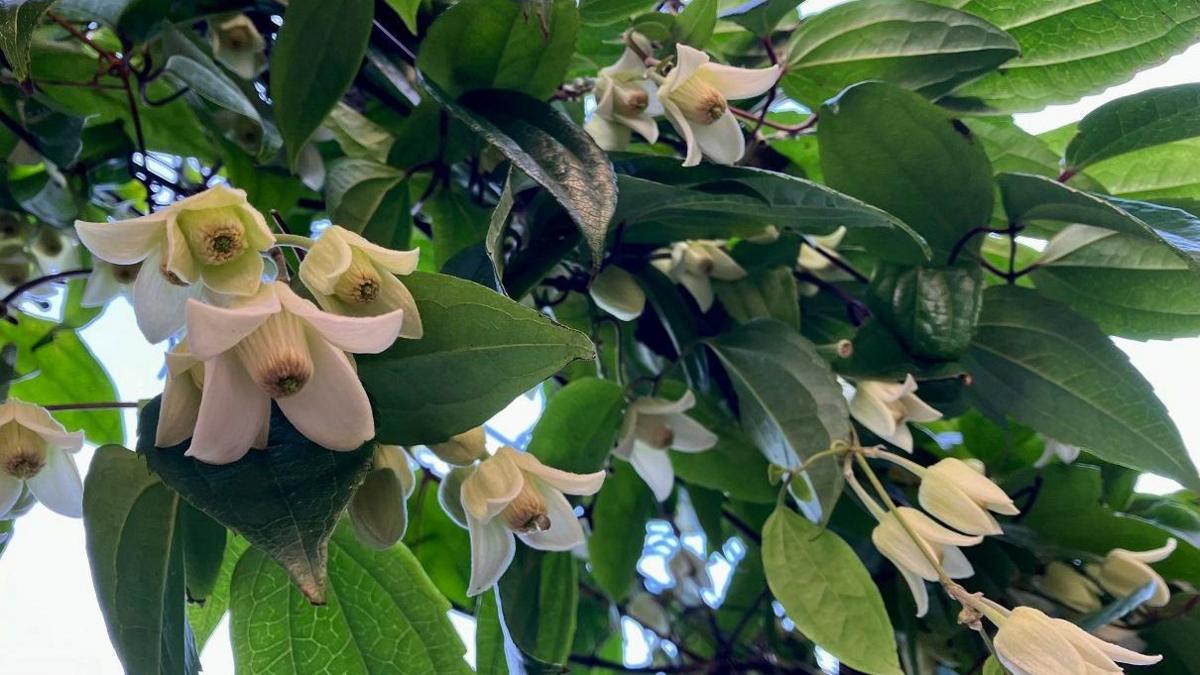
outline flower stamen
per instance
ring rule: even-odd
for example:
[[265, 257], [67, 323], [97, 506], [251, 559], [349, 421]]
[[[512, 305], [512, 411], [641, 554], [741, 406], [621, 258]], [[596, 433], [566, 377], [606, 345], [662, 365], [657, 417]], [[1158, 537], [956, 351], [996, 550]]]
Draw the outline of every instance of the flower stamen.
[[518, 495], [502, 510], [500, 514], [509, 529], [517, 533], [526, 534], [548, 530], [551, 525], [547, 507], [543, 498], [536, 488], [530, 484], [531, 478], [526, 476], [526, 480]]

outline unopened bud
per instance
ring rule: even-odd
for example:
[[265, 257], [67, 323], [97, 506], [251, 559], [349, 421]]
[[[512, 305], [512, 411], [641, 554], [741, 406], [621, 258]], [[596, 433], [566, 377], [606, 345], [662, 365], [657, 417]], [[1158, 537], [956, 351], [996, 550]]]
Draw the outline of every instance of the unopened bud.
[[31, 255], [18, 244], [0, 249], [0, 282], [9, 286], [18, 286], [32, 279], [36, 272], [35, 262]]
[[613, 110], [616, 114], [628, 117], [636, 117], [644, 113], [649, 105], [649, 95], [643, 88], [635, 84], [623, 83], [614, 84], [613, 97]]
[[[402, 539], [407, 526], [407, 509], [406, 500], [411, 491], [405, 484], [404, 474], [408, 475], [408, 486], [412, 486], [412, 473], [408, 466], [402, 450], [394, 446], [381, 446], [376, 449], [373, 469], [355, 493], [349, 506], [348, 514], [357, 538], [364, 544], [374, 549], [387, 549]], [[403, 463], [403, 470], [398, 471], [396, 465], [399, 461]]]
[[456, 466], [465, 466], [487, 457], [485, 430], [481, 425], [465, 432], [456, 435], [441, 443], [429, 444], [429, 449], [441, 460]]
[[246, 248], [245, 227], [236, 208], [222, 207], [209, 209], [187, 210], [180, 212], [178, 216], [178, 225], [184, 233], [193, 256], [202, 263], [213, 265], [221, 265], [235, 258]]
[[542, 496], [527, 478], [517, 496], [501, 511], [500, 515], [509, 529], [517, 533], [529, 533], [546, 531], [551, 525], [547, 506]]
[[314, 366], [307, 347], [303, 326], [298, 318], [288, 312], [280, 312], [270, 316], [260, 327], [236, 345], [235, 350], [251, 377], [260, 388], [273, 398], [283, 398], [299, 392], [312, 377]]
[[46, 442], [41, 436], [15, 421], [11, 421], [0, 427], [0, 468], [10, 476], [23, 480], [31, 478], [39, 473], [46, 464], [47, 456]]

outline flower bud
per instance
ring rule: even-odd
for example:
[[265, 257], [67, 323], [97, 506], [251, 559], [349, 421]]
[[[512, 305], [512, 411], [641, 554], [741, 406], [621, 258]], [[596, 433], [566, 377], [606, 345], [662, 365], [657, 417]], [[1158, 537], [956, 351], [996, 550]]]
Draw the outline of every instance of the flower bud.
[[635, 117], [644, 113], [648, 109], [650, 101], [649, 93], [643, 88], [634, 84], [624, 83], [614, 84], [613, 95], [613, 111], [617, 114], [629, 117]]
[[416, 483], [405, 452], [399, 446], [378, 446], [374, 454], [372, 469], [354, 495], [349, 506], [348, 514], [357, 538], [369, 548], [386, 549], [402, 539], [407, 525], [407, 499]]
[[610, 265], [602, 270], [592, 282], [589, 291], [591, 297], [599, 307], [620, 320], [631, 321], [639, 317], [644, 310], [646, 298], [644, 291], [631, 274], [625, 270], [614, 265]]
[[209, 35], [214, 57], [242, 77], [248, 79], [254, 78], [266, 68], [265, 41], [252, 21], [245, 14], [235, 16], [223, 22], [210, 24], [210, 31]]
[[296, 316], [288, 312], [281, 312], [272, 315], [255, 331], [238, 343], [235, 349], [251, 378], [266, 393], [273, 398], [283, 398], [299, 392], [312, 377], [314, 365], [306, 343], [303, 324]]
[[1019, 511], [1002, 489], [966, 462], [955, 458], [944, 458], [924, 472], [919, 490], [919, 502], [929, 513], [961, 532], [978, 535], [996, 535], [1002, 533], [1002, 528], [988, 511], [1015, 516]]
[[465, 432], [458, 434], [443, 442], [428, 445], [429, 449], [440, 459], [452, 465], [461, 466], [469, 465], [488, 456], [485, 443], [486, 437], [485, 430], [481, 425]]
[[1124, 549], [1112, 549], [1101, 564], [1087, 566], [1088, 571], [1108, 593], [1118, 598], [1128, 597], [1147, 584], [1154, 584], [1154, 592], [1145, 604], [1150, 607], [1163, 607], [1170, 601], [1170, 590], [1162, 576], [1151, 567], [1150, 563], [1160, 562], [1170, 556], [1176, 548], [1177, 542], [1175, 538], [1169, 538], [1163, 547], [1146, 551], [1132, 551]]
[[1043, 575], [1034, 579], [1035, 586], [1049, 597], [1079, 612], [1091, 612], [1097, 610], [1102, 606], [1101, 591], [1097, 584], [1079, 572], [1072, 566], [1061, 562], [1055, 561], [1048, 564]]

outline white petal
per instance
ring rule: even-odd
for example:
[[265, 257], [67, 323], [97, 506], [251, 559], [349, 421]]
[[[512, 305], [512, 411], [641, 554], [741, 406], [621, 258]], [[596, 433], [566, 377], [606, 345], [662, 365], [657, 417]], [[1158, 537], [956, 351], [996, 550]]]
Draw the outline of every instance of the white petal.
[[700, 452], [708, 450], [715, 446], [718, 440], [718, 436], [693, 419], [681, 413], [676, 413], [669, 416], [667, 421], [673, 433], [673, 438], [670, 448], [684, 452]]
[[281, 311], [281, 305], [272, 285], [265, 285], [256, 295], [231, 307], [220, 307], [193, 299], [187, 300], [187, 319], [189, 348], [196, 357], [205, 361], [232, 348], [260, 326], [272, 315]]
[[315, 295], [333, 295], [338, 280], [349, 267], [352, 260], [352, 250], [342, 234], [344, 230], [338, 226], [332, 226], [323, 233], [309, 250], [300, 265], [299, 274], [302, 281]]
[[1161, 562], [1171, 555], [1175, 550], [1177, 546], [1177, 540], [1171, 536], [1163, 546], [1155, 549], [1144, 551], [1131, 551], [1120, 549], [1125, 556], [1147, 563]]
[[918, 494], [920, 505], [933, 516], [960, 531], [976, 535], [1001, 535], [1002, 530], [994, 518], [962, 490], [944, 478], [936, 475], [927, 474], [921, 483]]
[[76, 221], [75, 228], [80, 240], [94, 256], [108, 262], [118, 264], [133, 264], [145, 259], [153, 251], [158, 250], [165, 232], [164, 228], [167, 216], [160, 213], [122, 221], [103, 223]]
[[203, 395], [191, 444], [185, 454], [210, 464], [226, 464], [238, 460], [247, 453], [257, 439], [270, 414], [270, 399], [251, 379], [235, 354], [223, 354], [205, 362], [204, 396]]
[[635, 131], [645, 139], [647, 143], [653, 144], [657, 142], [659, 131], [658, 125], [654, 119], [647, 114], [643, 114], [635, 117], [631, 117], [620, 115], [614, 115], [614, 119], [629, 128]]
[[354, 450], [375, 436], [375, 428], [369, 400], [355, 370], [344, 353], [318, 336], [309, 334], [308, 345], [314, 368], [312, 378], [295, 394], [277, 399], [277, 403], [290, 422], [308, 439], [328, 449], [340, 451]]
[[608, 151], [623, 151], [629, 146], [631, 139], [630, 127], [608, 119], [598, 114], [593, 114], [592, 118], [584, 125], [584, 129], [592, 138], [601, 149]]
[[397, 310], [375, 317], [345, 317], [322, 311], [313, 303], [296, 295], [286, 284], [275, 282], [278, 299], [286, 310], [302, 319], [326, 340], [341, 349], [353, 353], [378, 353], [385, 350], [395, 342], [401, 330], [403, 322], [403, 310]]
[[929, 422], [936, 421], [942, 418], [942, 413], [930, 406], [915, 395], [910, 394], [901, 398], [900, 402], [903, 407], [905, 418], [912, 421], [919, 422]]
[[702, 157], [700, 146], [697, 142], [690, 123], [675, 103], [664, 96], [664, 88], [660, 87], [659, 92], [659, 98], [663, 106], [664, 114], [684, 140], [686, 145], [685, 159], [682, 166], [687, 167], [698, 165]]
[[628, 460], [632, 451], [636, 438], [638, 414], [632, 406], [626, 412], [618, 436], [617, 444], [613, 450], [613, 454], [623, 459]]
[[676, 67], [669, 72], [663, 84], [667, 91], [672, 91], [683, 85], [705, 65], [711, 60], [705, 52], [684, 44], [677, 44]]
[[738, 100], [758, 96], [768, 91], [779, 79], [782, 70], [778, 64], [762, 69], [748, 69], [713, 63], [707, 63], [698, 68], [696, 75], [715, 88], [729, 100]]
[[75, 518], [82, 517], [82, 507], [83, 487], [79, 472], [73, 458], [66, 452], [51, 447], [46, 454], [46, 464], [37, 474], [27, 480], [28, 487], [35, 497], [48, 508], [62, 515]]
[[674, 471], [668, 453], [663, 450], [654, 449], [636, 442], [630, 456], [630, 461], [634, 469], [650, 488], [658, 502], [665, 501], [671, 494], [674, 484]]
[[910, 590], [916, 605], [916, 617], [921, 618], [928, 612], [928, 589], [924, 580], [918, 575], [910, 571], [903, 568], [898, 568], [902, 575]]
[[399, 275], [407, 275], [412, 273], [418, 266], [420, 254], [419, 248], [405, 251], [389, 249], [378, 245], [353, 232], [347, 231], [345, 236], [351, 245], [367, 253], [372, 262], [382, 267], [392, 274]]
[[900, 423], [893, 434], [883, 439], [910, 453], [912, 452], [914, 443], [912, 433], [906, 423]]
[[1069, 641], [1062, 637], [1045, 615], [1029, 607], [1016, 607], [999, 629], [994, 640], [995, 649], [1003, 662], [1011, 669], [1018, 669], [1034, 675], [1084, 675], [1086, 671], [1084, 663]]
[[875, 395], [874, 389], [868, 387], [872, 382], [860, 382], [849, 405], [849, 412], [854, 419], [873, 433], [882, 438], [889, 438], [897, 432], [897, 423], [891, 411], [884, 400]]
[[160, 342], [178, 331], [185, 324], [185, 304], [190, 294], [189, 288], [175, 285], [167, 281], [160, 271], [162, 262], [160, 252], [154, 251], [144, 262], [138, 273], [131, 290], [131, 297], [137, 324], [147, 341], [154, 343]]
[[714, 162], [727, 165], [733, 164], [742, 158], [745, 151], [745, 139], [741, 128], [735, 116], [727, 110], [720, 118], [710, 124], [705, 125], [699, 124], [692, 126], [694, 137], [704, 156]]
[[1140, 653], [1103, 640], [1090, 634], [1084, 633], [1089, 642], [1108, 658], [1116, 662], [1137, 665], [1151, 665], [1159, 662], [1164, 658], [1160, 655], [1149, 655]]
[[712, 307], [714, 300], [714, 296], [710, 278], [706, 275], [695, 275], [684, 272], [680, 277], [680, 284], [684, 286], [691, 294], [696, 301], [701, 312], [708, 312]]
[[22, 493], [23, 481], [12, 476], [5, 472], [0, 471], [0, 518], [5, 517], [19, 499]]
[[262, 256], [252, 251], [246, 251], [237, 257], [221, 265], [205, 265], [200, 268], [199, 276], [204, 285], [219, 293], [240, 296], [249, 296], [255, 294], [260, 288], [265, 265]]
[[899, 511], [912, 529], [920, 536], [930, 542], [937, 544], [948, 544], [954, 546], [970, 546], [979, 544], [983, 541], [983, 536], [970, 536], [958, 533], [941, 525], [920, 511], [910, 507], [900, 507]]
[[593, 280], [589, 289], [589, 294], [598, 307], [622, 321], [632, 321], [640, 316], [644, 310], [646, 299], [645, 292], [630, 273], [622, 268], [612, 265], [607, 267]]
[[179, 375], [170, 375], [167, 379], [161, 401], [161, 407], [156, 430], [155, 446], [161, 448], [174, 447], [192, 436], [198, 416], [201, 402], [201, 392], [193, 383], [190, 375], [184, 373]]
[[172, 213], [168, 217], [165, 228], [165, 245], [163, 251], [163, 267], [184, 282], [190, 284], [198, 280], [196, 264], [185, 236], [177, 223], [177, 214]]
[[656, 397], [640, 397], [631, 404], [630, 408], [638, 414], [649, 415], [666, 415], [684, 412], [694, 407], [696, 400], [693, 392], [689, 389], [678, 399], [674, 401]]
[[952, 579], [959, 579], [971, 577], [974, 573], [973, 567], [965, 555], [958, 547], [952, 546], [941, 546], [942, 556], [942, 565], [948, 576]]
[[402, 325], [399, 333], [399, 337], [410, 339], [420, 339], [423, 335], [423, 325], [415, 300], [403, 282], [395, 276], [389, 273], [381, 276], [382, 281], [379, 299], [373, 305], [378, 304], [388, 308], [402, 311]]
[[513, 535], [499, 520], [483, 521], [467, 514], [471, 551], [471, 574], [467, 592], [468, 596], [475, 596], [494, 585], [508, 568], [515, 554], [515, 540]]
[[500, 453], [481, 462], [463, 482], [461, 490], [461, 496], [464, 509], [478, 519], [491, 519], [501, 512], [520, 492], [524, 484], [524, 476], [519, 468], [508, 455]]
[[545, 502], [551, 527], [544, 531], [518, 535], [525, 543], [534, 548], [547, 551], [563, 551], [570, 550], [585, 542], [584, 533], [571, 505], [562, 493], [534, 479], [536, 483], [536, 488]]
[[733, 281], [744, 279], [748, 273], [727, 253], [719, 246], [713, 245], [706, 247], [713, 265], [709, 276], [716, 279], [726, 281]]
[[50, 446], [70, 452], [76, 452], [81, 449], [84, 441], [84, 435], [82, 431], [68, 432], [62, 424], [52, 417], [46, 409], [39, 406], [12, 399], [13, 419], [19, 424], [40, 435]]
[[122, 286], [116, 279], [113, 273], [111, 264], [102, 261], [98, 259], [93, 263], [93, 271], [88, 277], [80, 304], [84, 307], [102, 307], [122, 290]]
[[564, 471], [544, 465], [535, 456], [505, 447], [498, 452], [508, 452], [512, 462], [523, 472], [534, 476], [547, 485], [559, 491], [575, 495], [590, 495], [596, 493], [600, 488], [606, 475], [604, 471], [585, 474], [578, 474]]

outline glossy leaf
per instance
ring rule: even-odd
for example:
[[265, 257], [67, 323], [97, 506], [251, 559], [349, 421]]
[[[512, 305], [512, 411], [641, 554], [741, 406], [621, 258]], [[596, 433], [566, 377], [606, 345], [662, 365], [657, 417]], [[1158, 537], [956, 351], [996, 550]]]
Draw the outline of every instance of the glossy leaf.
[[613, 467], [613, 473], [605, 480], [592, 505], [592, 532], [587, 544], [592, 574], [600, 588], [616, 601], [621, 602], [626, 598], [637, 575], [637, 564], [642, 555], [645, 525], [654, 513], [656, 503], [653, 495], [631, 464], [618, 460]]
[[984, 282], [982, 269], [976, 264], [968, 263], [945, 268], [895, 266], [884, 263], [877, 267], [872, 279], [868, 298], [875, 313], [888, 326], [915, 356], [933, 359], [950, 360], [958, 357], [966, 350], [974, 333], [981, 307]]
[[367, 159], [342, 158], [328, 164], [325, 184], [326, 204], [334, 222], [345, 228], [362, 233], [381, 208], [390, 191], [404, 179], [404, 172], [389, 166]]
[[550, 398], [533, 431], [527, 450], [546, 465], [574, 473], [591, 473], [602, 469], [614, 445], [625, 407], [624, 388], [610, 380], [595, 378], [584, 378], [570, 382]]
[[1200, 139], [1190, 139], [1144, 149], [1101, 161], [1088, 167], [1085, 174], [1078, 174], [1069, 181], [1070, 186], [1081, 187], [1080, 179], [1090, 177], [1102, 184], [1104, 191], [1123, 198], [1156, 201], [1187, 199], [1200, 199], [1200, 168], [1194, 160], [1200, 150]]
[[992, 70], [1020, 53], [1016, 41], [1001, 29], [971, 14], [917, 0], [856, 0], [827, 9], [807, 19], [789, 40], [788, 67], [781, 84], [788, 95], [813, 109], [849, 85], [868, 80], [884, 81], [934, 98]]
[[513, 642], [523, 653], [543, 664], [552, 665], [566, 664], [576, 627], [576, 613], [579, 592], [576, 563], [570, 552], [542, 552], [518, 543], [514, 560], [496, 586], [504, 623]]
[[327, 546], [334, 527], [371, 463], [373, 444], [352, 452], [334, 452], [313, 444], [290, 425], [277, 407], [273, 408], [267, 449], [252, 451], [238, 461], [225, 465], [209, 465], [184, 455], [188, 442], [172, 448], [154, 448], [153, 440], [159, 412], [160, 398], [147, 403], [140, 416], [138, 452], [146, 457], [150, 469], [191, 504], [271, 556], [287, 569], [294, 582], [313, 604], [325, 602]]
[[1066, 148], [1065, 161], [1067, 170], [1075, 172], [1098, 161], [1140, 149], [1200, 135], [1200, 84], [1185, 84], [1148, 90], [1108, 102], [1087, 115], [1078, 124], [1076, 134]]
[[673, 35], [677, 42], [701, 49], [705, 47], [712, 36], [716, 24], [718, 4], [718, 0], [693, 0], [685, 5], [682, 11], [677, 14], [673, 27]]
[[768, 585], [800, 632], [846, 665], [860, 671], [877, 675], [897, 675], [901, 673], [893, 630], [879, 592], [866, 569], [852, 548], [834, 532], [821, 528], [781, 506], [769, 518], [763, 530], [763, 564]]
[[507, 639], [501, 622], [495, 593], [488, 592], [479, 596], [475, 611], [476, 623], [476, 672], [482, 675], [510, 675], [505, 651]]
[[558, 325], [542, 314], [472, 282], [441, 275], [418, 272], [403, 278], [420, 311], [425, 335], [419, 340], [400, 340], [382, 354], [356, 356], [360, 376], [378, 414], [377, 441], [402, 445], [437, 442], [481, 424], [516, 398], [576, 359], [593, 358], [593, 346], [585, 335]]
[[14, 78], [19, 82], [24, 81], [29, 76], [30, 56], [30, 44], [34, 30], [41, 15], [53, 4], [55, 0], [13, 0], [0, 5], [0, 47], [13, 73]]
[[977, 333], [964, 364], [975, 380], [970, 390], [994, 410], [1001, 410], [1060, 442], [1077, 445], [1107, 461], [1173, 478], [1188, 486], [1200, 487], [1200, 478], [1172, 421], [1145, 378], [1130, 364], [1128, 358], [1095, 325], [1059, 303], [1044, 298], [1031, 290], [1008, 286], [989, 288], [984, 295], [984, 308]]

